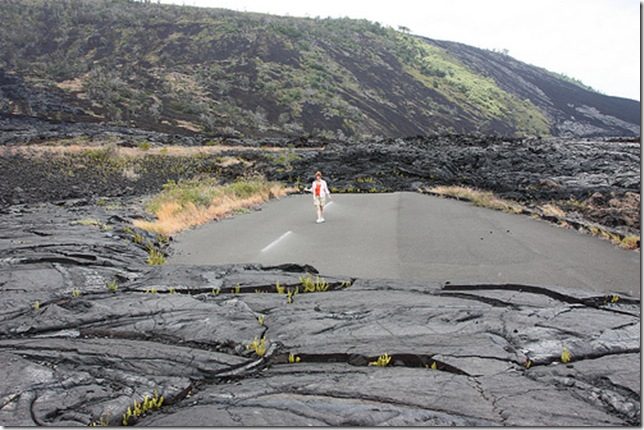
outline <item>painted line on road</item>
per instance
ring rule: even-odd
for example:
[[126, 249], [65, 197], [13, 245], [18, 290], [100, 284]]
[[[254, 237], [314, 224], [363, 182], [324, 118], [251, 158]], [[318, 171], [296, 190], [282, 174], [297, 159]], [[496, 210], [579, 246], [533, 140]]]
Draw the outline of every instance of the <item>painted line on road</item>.
[[324, 207], [325, 208], [333, 204], [333, 201], [329, 201], [331, 202], [326, 203]]
[[268, 250], [272, 247], [274, 246], [280, 241], [293, 232], [291, 231], [287, 231], [278, 238], [269, 244], [260, 251], [263, 252], [264, 252]]

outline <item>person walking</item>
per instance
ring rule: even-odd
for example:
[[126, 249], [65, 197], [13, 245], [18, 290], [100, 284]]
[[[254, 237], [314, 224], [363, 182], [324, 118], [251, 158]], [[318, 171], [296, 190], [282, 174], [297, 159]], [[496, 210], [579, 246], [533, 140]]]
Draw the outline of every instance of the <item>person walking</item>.
[[315, 172], [315, 179], [312, 184], [311, 188], [305, 188], [305, 191], [313, 193], [314, 204], [316, 208], [317, 216], [317, 223], [321, 223], [325, 221], [323, 217], [323, 212], [327, 197], [331, 201], [331, 195], [328, 188], [326, 181], [322, 179], [322, 175], [320, 171]]

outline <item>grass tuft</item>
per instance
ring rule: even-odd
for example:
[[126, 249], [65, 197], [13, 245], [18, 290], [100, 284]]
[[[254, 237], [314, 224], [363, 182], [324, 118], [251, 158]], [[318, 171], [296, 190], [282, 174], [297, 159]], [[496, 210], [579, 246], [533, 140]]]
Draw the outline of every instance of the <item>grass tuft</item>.
[[469, 187], [457, 186], [436, 186], [428, 189], [428, 191], [439, 195], [453, 197], [470, 201], [476, 206], [484, 207], [499, 210], [510, 213], [521, 213], [523, 209], [521, 205], [515, 202], [499, 198], [491, 192], [474, 189]]
[[554, 204], [550, 203], [548, 203], [540, 207], [544, 215], [558, 218], [562, 218], [566, 216], [566, 213], [560, 208]]
[[162, 265], [165, 264], [166, 258], [165, 260], [165, 255], [160, 251], [155, 248], [151, 247], [149, 248], [148, 249], [148, 257], [146, 261], [148, 265], [154, 266], [158, 265]]

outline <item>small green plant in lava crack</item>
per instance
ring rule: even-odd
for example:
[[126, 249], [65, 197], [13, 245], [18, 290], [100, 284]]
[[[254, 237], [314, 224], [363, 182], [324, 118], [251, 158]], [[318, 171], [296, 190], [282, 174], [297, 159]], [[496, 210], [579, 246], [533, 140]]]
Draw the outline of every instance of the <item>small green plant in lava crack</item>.
[[77, 289], [73, 289], [71, 294], [73, 298], [77, 298], [81, 296], [81, 292], [80, 290], [76, 288]]
[[390, 356], [386, 353], [382, 355], [375, 361], [371, 362], [369, 362], [369, 366], [373, 366], [384, 367], [388, 366], [391, 360], [391, 356]]
[[613, 304], [617, 303], [620, 299], [620, 296], [618, 295], [611, 295], [610, 299], [610, 303]]
[[298, 286], [294, 289], [288, 289], [287, 294], [287, 304], [289, 304], [293, 303], [294, 299], [294, 297], [298, 294], [299, 290]]
[[163, 265], [166, 261], [165, 257], [163, 253], [157, 249], [153, 247], [149, 247], [148, 250], [148, 257], [146, 261], [148, 265], [154, 266], [157, 265]]
[[328, 282], [324, 279], [316, 276], [315, 280], [309, 275], [300, 277], [300, 282], [303, 288], [303, 292], [306, 293], [319, 292], [323, 292], [328, 290], [329, 286]]
[[302, 359], [298, 356], [291, 353], [289, 353], [289, 355], [288, 359], [289, 363], [293, 364], [294, 363], [299, 363], [301, 360]]
[[123, 415], [122, 424], [127, 427], [129, 420], [133, 417], [138, 417], [142, 415], [151, 410], [158, 410], [162, 405], [164, 401], [164, 396], [159, 396], [157, 391], [155, 389], [154, 394], [151, 398], [147, 395], [144, 396], [143, 402], [139, 402], [135, 400], [132, 406], [128, 407], [127, 411]]
[[561, 355], [561, 362], [563, 363], [567, 363], [571, 361], [572, 357], [572, 356], [568, 349], [564, 345]]
[[247, 347], [247, 350], [253, 350], [256, 354], [257, 356], [262, 357], [265, 355], [267, 348], [266, 343], [266, 339], [267, 338], [263, 337], [260, 339], [256, 337], [255, 337]]
[[432, 361], [431, 366], [430, 364], [426, 364], [426, 367], [431, 369], [433, 370], [437, 370], [437, 365], [436, 361]]
[[350, 280], [344, 280], [346, 281], [342, 281], [340, 285], [341, 288], [346, 288], [344, 289], [351, 287], [352, 284]]
[[220, 294], [221, 290], [220, 288], [212, 288], [211, 293], [211, 294], [216, 296]]
[[174, 287], [170, 287], [168, 291], [170, 295], [171, 294], [176, 294], [176, 288]]
[[528, 359], [526, 359], [526, 361], [524, 362], [524, 366], [527, 370], [528, 369], [534, 364], [532, 360]]
[[263, 326], [264, 326], [265, 322], [265, 315], [261, 315], [261, 314], [257, 316], [257, 320], [260, 325]]
[[280, 294], [285, 294], [286, 292], [286, 288], [281, 286], [280, 282], [278, 281], [276, 281], [275, 288], [277, 293]]
[[118, 290], [118, 282], [115, 280], [110, 280], [106, 285], [107, 290], [113, 293], [116, 293]]
[[36, 300], [32, 305], [32, 306], [35, 311], [39, 311], [41, 307], [41, 305], [40, 301]]

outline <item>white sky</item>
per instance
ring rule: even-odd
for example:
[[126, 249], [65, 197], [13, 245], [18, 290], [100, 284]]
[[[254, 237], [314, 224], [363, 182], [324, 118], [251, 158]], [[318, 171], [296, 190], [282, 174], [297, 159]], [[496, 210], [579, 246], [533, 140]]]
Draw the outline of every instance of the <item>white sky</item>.
[[216, 7], [243, 11], [269, 13], [277, 15], [363, 18], [396, 28], [400, 25], [410, 28], [412, 33], [440, 40], [449, 40], [488, 49], [508, 49], [510, 55], [519, 60], [576, 78], [605, 94], [640, 100], [640, 0], [431, 0], [419, 1], [407, 0], [381, 1], [315, 0], [161, 0], [161, 2], [200, 6]]

